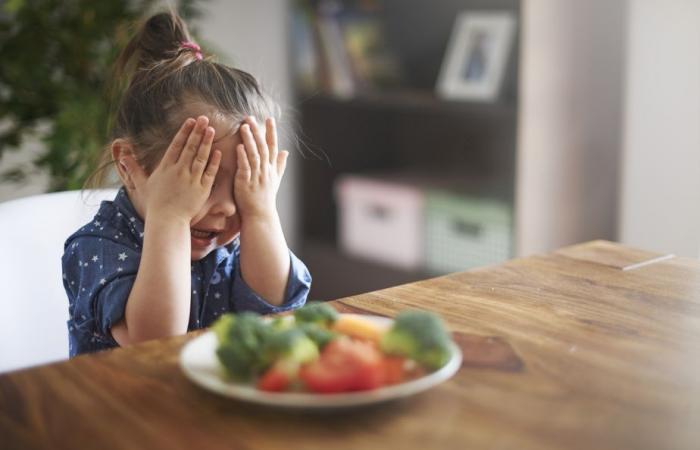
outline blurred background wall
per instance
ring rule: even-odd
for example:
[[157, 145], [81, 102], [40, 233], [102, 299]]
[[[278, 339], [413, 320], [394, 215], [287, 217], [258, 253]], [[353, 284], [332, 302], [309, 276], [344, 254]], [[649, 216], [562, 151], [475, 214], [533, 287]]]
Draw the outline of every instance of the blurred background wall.
[[700, 254], [700, 2], [692, 0], [651, 1], [647, 0], [607, 1], [530, 0], [523, 3], [523, 31], [518, 186], [517, 190], [518, 252], [522, 254], [549, 250], [564, 245], [597, 237], [605, 237], [643, 248], [695, 257]]
[[627, 62], [625, 96], [624, 137], [620, 179], [619, 240], [635, 246], [695, 257], [700, 256], [700, 2], [695, 0], [674, 0], [664, 1], [630, 0], [628, 18]]
[[520, 255], [543, 252], [569, 244], [597, 238], [614, 239], [616, 235], [620, 146], [622, 138], [624, 76], [627, 17], [627, 6], [625, 1], [591, 0], [583, 2], [574, 0], [530, 0], [523, 3], [522, 19], [521, 76], [516, 198], [517, 248]]

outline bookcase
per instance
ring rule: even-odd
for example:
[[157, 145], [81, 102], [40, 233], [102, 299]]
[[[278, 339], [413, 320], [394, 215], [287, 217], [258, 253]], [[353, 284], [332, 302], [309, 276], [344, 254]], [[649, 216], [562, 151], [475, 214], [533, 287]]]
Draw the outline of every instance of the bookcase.
[[[417, 0], [376, 0], [375, 14], [389, 50], [400, 68], [399, 81], [389, 86], [354, 89], [350, 95], [339, 95], [321, 84], [311, 88], [297, 86], [294, 103], [297, 116], [300, 144], [299, 191], [301, 236], [300, 256], [308, 266], [314, 278], [310, 299], [329, 300], [439, 275], [425, 266], [408, 269], [351, 255], [341, 249], [339, 243], [337, 181], [350, 173], [378, 178], [398, 176], [421, 184], [428, 179], [438, 183], [448, 181], [459, 192], [499, 199], [512, 212], [514, 199], [518, 85], [518, 26], [499, 95], [494, 101], [447, 100], [436, 95], [435, 86], [456, 15], [462, 11], [511, 11], [516, 19], [520, 16], [519, 2], [514, 0], [443, 0], [432, 2]], [[318, 8], [318, 2], [297, 3], [292, 8]], [[351, 9], [357, 1], [336, 3]]]

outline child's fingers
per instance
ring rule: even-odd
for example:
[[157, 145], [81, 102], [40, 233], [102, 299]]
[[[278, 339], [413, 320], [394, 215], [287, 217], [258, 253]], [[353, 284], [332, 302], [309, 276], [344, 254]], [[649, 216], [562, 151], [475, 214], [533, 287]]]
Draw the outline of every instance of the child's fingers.
[[266, 135], [267, 143], [269, 151], [269, 160], [271, 164], [275, 164], [277, 160], [278, 154], [278, 139], [277, 135], [276, 124], [274, 118], [268, 118], [266, 121]]
[[268, 148], [267, 143], [263, 134], [263, 130], [258, 125], [254, 116], [250, 116], [248, 120], [250, 125], [252, 134], [256, 144], [261, 162], [269, 163], [269, 152]]
[[192, 164], [202, 142], [209, 121], [206, 116], [199, 116], [194, 127], [188, 138], [177, 161], [186, 167], [191, 168]]
[[202, 177], [202, 185], [208, 189], [211, 189], [217, 173], [219, 169], [222, 156], [222, 152], [216, 148], [212, 153]]
[[277, 170], [279, 177], [280, 181], [284, 175], [285, 169], [286, 171], [288, 156], [289, 156], [289, 152], [285, 150], [279, 152], [276, 162], [277, 166]]
[[183, 124], [174, 137], [161, 160], [172, 164], [176, 163], [183, 148], [196, 122], [196, 120], [192, 118], [188, 118]]
[[260, 166], [260, 157], [256, 143], [251, 131], [250, 125], [246, 123], [241, 126], [241, 135], [250, 168], [253, 173], [258, 173]]
[[238, 166], [237, 169], [236, 176], [246, 182], [247, 182], [251, 179], [252, 171], [249, 161], [245, 146], [243, 144], [239, 144], [236, 149], [237, 155], [237, 162]]
[[192, 163], [192, 168], [191, 166], [192, 174], [199, 178], [203, 173], [209, 160], [210, 153], [215, 133], [215, 131], [212, 127], [208, 127], [205, 131], [204, 136], [197, 152]]

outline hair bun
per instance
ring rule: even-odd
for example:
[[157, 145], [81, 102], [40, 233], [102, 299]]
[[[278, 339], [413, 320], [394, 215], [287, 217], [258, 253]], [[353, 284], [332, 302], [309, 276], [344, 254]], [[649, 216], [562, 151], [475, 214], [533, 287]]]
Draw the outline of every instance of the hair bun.
[[192, 42], [186, 23], [174, 12], [166, 12], [153, 15], [143, 24], [121, 53], [116, 65], [115, 75], [117, 79], [130, 79], [133, 74], [141, 69], [149, 69], [164, 61], [179, 59], [179, 55], [183, 55], [183, 61], [175, 61], [175, 66], [182, 66], [198, 59], [197, 52], [183, 52], [182, 43]]
[[134, 39], [139, 41], [138, 45], [140, 52], [140, 67], [145, 67], [157, 62], [176, 57], [179, 53], [181, 49], [181, 43], [192, 41], [186, 25], [179, 16], [173, 13], [159, 13], [148, 19], [143, 28], [142, 32]]

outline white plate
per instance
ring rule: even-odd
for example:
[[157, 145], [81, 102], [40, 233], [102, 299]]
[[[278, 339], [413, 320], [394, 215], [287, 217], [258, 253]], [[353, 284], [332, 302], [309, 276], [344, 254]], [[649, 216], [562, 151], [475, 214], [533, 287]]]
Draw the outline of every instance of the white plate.
[[[274, 393], [261, 391], [249, 384], [236, 383], [226, 380], [216, 355], [217, 339], [213, 332], [209, 331], [187, 343], [180, 354], [180, 365], [186, 376], [196, 384], [210, 391], [229, 397], [244, 401], [273, 406], [311, 409], [318, 408], [340, 408], [371, 404], [406, 397], [424, 391], [448, 379], [457, 372], [461, 365], [462, 359], [461, 351], [455, 344], [451, 344], [451, 357], [443, 367], [436, 371], [416, 379], [402, 383], [372, 390], [346, 393], [326, 394], [291, 392]], [[392, 320], [384, 317], [363, 315], [363, 317], [382, 324], [390, 324]]]

